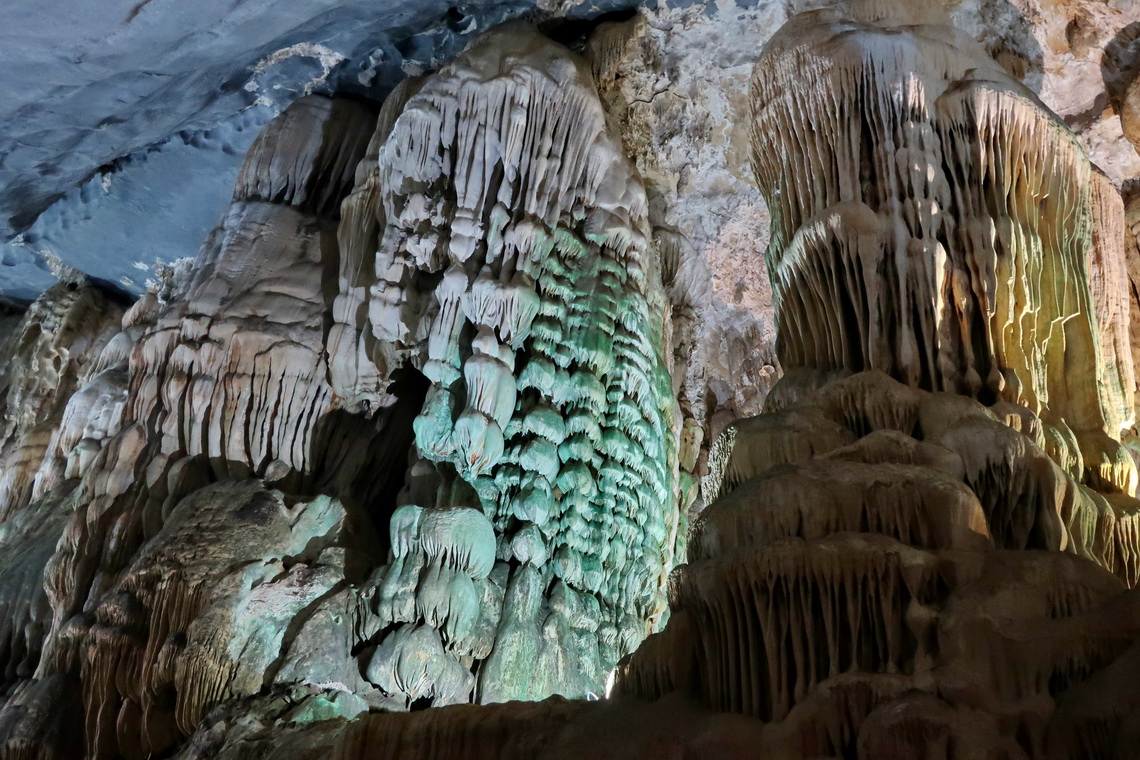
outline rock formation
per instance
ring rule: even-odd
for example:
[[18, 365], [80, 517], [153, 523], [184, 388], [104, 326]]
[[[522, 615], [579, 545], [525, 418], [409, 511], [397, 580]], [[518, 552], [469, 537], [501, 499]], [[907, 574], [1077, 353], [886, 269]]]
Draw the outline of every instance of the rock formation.
[[[617, 658], [636, 647], [662, 610], [661, 589], [677, 537], [675, 405], [665, 362], [664, 296], [646, 228], [646, 202], [641, 183], [609, 134], [589, 69], [563, 47], [518, 28], [489, 34], [437, 75], [408, 83], [388, 101], [344, 212], [339, 236], [343, 248], [329, 349], [334, 391], [345, 408], [366, 413], [392, 403], [386, 388], [400, 367], [414, 366], [431, 384], [415, 426], [416, 440], [406, 504], [392, 519], [393, 562], [381, 587], [380, 615], [396, 628], [382, 641], [373, 665], [386, 684], [400, 684], [389, 670], [434, 629], [456, 662], [478, 661], [480, 701], [598, 693]], [[474, 683], [444, 700], [467, 701]]]
[[[645, 94], [653, 30], [640, 18], [601, 26], [568, 47], [522, 24], [496, 28], [434, 72], [407, 77], [378, 107], [361, 99], [306, 95], [268, 123], [247, 153], [228, 210], [193, 262], [172, 267], [133, 305], [73, 272], [15, 319], [0, 315], [0, 613], [0, 758], [749, 758], [1139, 758], [1140, 506], [1135, 459], [1140, 206], [1090, 161], [1080, 140], [998, 59], [952, 23], [936, 0], [802, 2], [758, 57], [739, 117], [759, 195], [734, 207], [770, 228], [767, 243], [694, 232], [694, 219], [724, 200], [686, 210], [669, 174], [680, 159], [641, 139], [672, 119]], [[777, 338], [770, 354], [762, 317], [735, 320], [719, 299], [732, 289], [770, 292]], [[702, 187], [738, 188], [744, 165], [722, 169]], [[726, 387], [734, 373], [747, 374], [747, 394]]]
[[4, 602], [10, 611], [4, 663], [14, 690], [3, 724], [6, 752], [67, 755], [74, 747], [38, 716], [66, 709], [83, 714], [85, 754], [94, 758], [166, 755], [189, 738], [214, 706], [271, 692], [303, 697], [314, 718], [423, 705], [599, 694], [613, 665], [654, 629], [665, 607], [662, 590], [679, 534], [675, 406], [667, 366], [665, 298], [647, 233], [644, 190], [611, 135], [586, 63], [555, 43], [521, 28], [494, 33], [434, 76], [406, 82], [377, 114], [363, 103], [312, 96], [298, 101], [267, 127], [248, 152], [229, 210], [193, 265], [169, 272], [164, 283], [123, 313], [91, 287], [61, 286], [37, 302], [11, 337], [16, 355], [7, 391], [5, 516], [18, 552], [5, 568]]
[[1129, 747], [1131, 699], [1090, 709], [1090, 691], [1131, 667], [1130, 648], [1140, 627], [1139, 597], [1125, 589], [1137, 582], [1135, 464], [1111, 435], [1131, 424], [1134, 380], [1125, 341], [1123, 215], [1065, 128], [932, 8], [856, 1], [794, 17], [769, 43], [753, 77], [753, 166], [773, 213], [769, 254], [784, 377], [768, 398], [767, 415], [733, 424], [710, 453], [709, 506], [694, 526], [688, 563], [671, 580], [671, 624], [618, 668], [617, 691], [653, 700], [678, 689], [696, 695], [714, 710], [747, 714], [765, 722], [765, 745], [786, 756], [928, 757], [1117, 757]]
[[[368, 555], [379, 551], [368, 507], [392, 485], [382, 464], [403, 447], [399, 409], [370, 425], [338, 420], [323, 358], [324, 312], [322, 289], [329, 250], [335, 251], [336, 215], [367, 141], [374, 112], [353, 102], [305, 98], [272, 124], [250, 151], [229, 212], [192, 271], [176, 273], [164, 288], [141, 299], [121, 317], [91, 287], [49, 291], [24, 318], [7, 395], [12, 414], [10, 485], [3, 496], [21, 559], [5, 566], [13, 582], [4, 586], [14, 629], [4, 657], [10, 683], [21, 676], [7, 720], [7, 752], [24, 753], [44, 740], [36, 711], [81, 706], [88, 757], [144, 757], [168, 751], [193, 731], [202, 714], [219, 700], [258, 692], [279, 677], [297, 683], [321, 676], [307, 667], [299, 674], [289, 648], [325, 613], [350, 622], [364, 605], [338, 594], [374, 564]], [[323, 680], [348, 695], [370, 689], [350, 663], [356, 632], [326, 625], [324, 648], [343, 641], [344, 662], [333, 661]], [[55, 688], [60, 679], [79, 679], [83, 687]]]

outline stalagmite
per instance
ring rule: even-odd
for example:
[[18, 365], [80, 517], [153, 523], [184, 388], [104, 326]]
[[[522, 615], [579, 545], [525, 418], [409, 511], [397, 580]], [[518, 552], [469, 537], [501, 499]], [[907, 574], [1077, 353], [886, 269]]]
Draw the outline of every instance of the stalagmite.
[[[1031, 95], [999, 70], [929, 2], [908, 6], [856, 1], [796, 15], [771, 39], [753, 74], [753, 167], [773, 213], [773, 235], [767, 254], [775, 293], [781, 361], [788, 373], [769, 397], [769, 414], [731, 424], [710, 452], [705, 491], [712, 502], [694, 525], [688, 564], [675, 571], [669, 591], [674, 621], [618, 667], [614, 693], [657, 700], [680, 688], [716, 710], [755, 716], [782, 757], [1112, 757], [1127, 735], [1122, 710], [1110, 710], [1094, 730], [1077, 697], [1099, 670], [1106, 685], [1130, 667], [1129, 648], [1140, 628], [1131, 532], [1137, 468], [1112, 436], [1132, 424], [1134, 388], [1120, 203], [1111, 184], [1092, 170], [1075, 140]], [[846, 678], [877, 682], [854, 710], [838, 687]]]

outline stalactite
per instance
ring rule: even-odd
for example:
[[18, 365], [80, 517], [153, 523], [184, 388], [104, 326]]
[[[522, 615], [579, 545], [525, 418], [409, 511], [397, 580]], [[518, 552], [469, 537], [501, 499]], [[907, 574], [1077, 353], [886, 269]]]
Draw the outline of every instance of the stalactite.
[[[42, 372], [35, 383], [68, 382], [73, 387], [60, 410], [31, 494], [39, 498], [37, 522], [26, 522], [20, 560], [4, 567], [29, 579], [10, 601], [32, 612], [13, 611], [12, 667], [45, 683], [62, 675], [82, 677], [85, 739], [89, 755], [139, 757], [167, 751], [193, 732], [207, 707], [275, 683], [321, 676], [336, 693], [363, 693], [379, 705], [387, 702], [359, 673], [356, 651], [376, 627], [367, 605], [357, 603], [346, 583], [361, 576], [379, 546], [346, 550], [330, 532], [347, 510], [356, 531], [370, 532], [372, 517], [354, 505], [376, 499], [389, 475], [368, 470], [390, 456], [384, 445], [399, 447], [400, 430], [383, 430], [404, 414], [398, 403], [371, 422], [357, 424], [337, 416], [324, 358], [325, 307], [323, 281], [336, 262], [336, 210], [350, 186], [375, 116], [369, 106], [313, 96], [300, 101], [271, 124], [250, 151], [229, 210], [193, 268], [185, 268], [134, 305], [105, 336], [70, 349], [85, 366], [79, 375], [63, 356], [56, 379]], [[202, 521], [231, 483], [252, 475], [295, 495], [274, 497], [286, 532], [254, 524], [244, 534], [224, 526], [211, 534], [184, 513], [200, 508]], [[288, 650], [294, 638], [328, 644], [327, 660], [298, 669], [303, 654]], [[222, 557], [213, 567], [210, 552], [242, 551], [258, 538], [268, 543], [253, 556]], [[5, 738], [21, 734], [28, 715], [6, 718]], [[347, 632], [329, 622], [344, 616], [361, 619]], [[315, 492], [345, 494], [352, 510]], [[249, 516], [228, 514], [221, 522], [240, 524]], [[220, 493], [202, 489], [220, 480]], [[83, 329], [104, 329], [91, 319]], [[194, 544], [208, 534], [213, 545]]]
[[1140, 626], [1134, 553], [1135, 465], [1112, 435], [1131, 423], [1134, 390], [1119, 203], [1111, 186], [1091, 169], [1074, 138], [1022, 87], [1009, 80], [933, 6], [856, 1], [796, 15], [769, 43], [753, 75], [753, 167], [774, 216], [768, 260], [777, 301], [781, 361], [788, 372], [769, 397], [767, 415], [733, 423], [712, 447], [704, 489], [711, 502], [694, 525], [688, 564], [674, 572], [669, 592], [675, 622], [618, 665], [612, 693], [655, 701], [680, 688], [715, 710], [754, 716], [784, 756], [930, 757], [1048, 757], [1109, 756], [1126, 741], [1131, 702], [1093, 714], [1078, 702], [1091, 684], [1118, 685], [1134, 669], [1130, 649]]
[[[1126, 222], [1123, 202], [1117, 190], [1103, 173], [1094, 170], [1091, 178], [1092, 242], [1088, 249], [1088, 272], [1103, 364], [1104, 386], [1102, 393], [1105, 400], [1107, 430], [1115, 436], [1134, 424], [1135, 389], [1136, 381], [1130, 338], [1130, 310], [1128, 261], [1125, 249]], [[1129, 491], [1135, 493], [1134, 483]]]
[[[646, 199], [639, 179], [610, 137], [587, 65], [560, 46], [521, 28], [494, 31], [445, 68], [399, 93], [401, 112], [386, 108], [345, 210], [340, 237], [351, 244], [342, 262], [331, 344], [334, 391], [348, 405], [384, 404], [388, 374], [401, 363], [416, 366], [433, 385], [415, 426], [418, 455], [435, 464], [450, 493], [423, 504], [425, 519], [450, 506], [485, 513], [508, 575], [500, 591], [507, 599], [532, 582], [519, 576], [528, 566], [545, 574], [538, 598], [527, 604], [534, 628], [527, 633], [499, 630], [495, 656], [480, 669], [480, 699], [599, 692], [607, 668], [648, 633], [664, 602], [661, 591], [674, 547], [676, 452], [672, 392], [664, 361], [663, 291], [646, 228]], [[379, 603], [397, 623], [451, 620], [422, 598], [445, 580], [430, 559], [424, 567], [436, 580], [416, 586], [416, 618], [404, 617], [406, 601], [384, 596], [412, 588], [406, 556], [396, 551]], [[594, 610], [584, 617], [572, 610], [582, 603]]]
[[[767, 75], [753, 78], [753, 167], [773, 211], [773, 232], [768, 257], [780, 331], [781, 363], [786, 367], [878, 369], [918, 387], [1022, 404], [1040, 416], [1046, 409], [1080, 434], [1101, 430], [1118, 409], [1122, 377], [1101, 377], [1091, 385], [1079, 374], [1094, 365], [1099, 339], [1086, 273], [1091, 242], [1090, 167], [1074, 137], [1028, 91], [1010, 80], [973, 42], [929, 8], [930, 20], [913, 36], [892, 35], [890, 23], [845, 18], [840, 11], [819, 11], [795, 17], [769, 45]], [[773, 131], [788, 136], [781, 141], [766, 139]]]
[[60, 286], [36, 303], [6, 340], [14, 360], [0, 377], [0, 658], [7, 690], [0, 706], [0, 758], [288, 757], [292, 758], [851, 757], [1009, 758], [1127, 756], [1136, 737], [1140, 561], [1137, 467], [1116, 436], [1134, 424], [1132, 258], [1123, 225], [1132, 219], [1065, 126], [949, 22], [935, 1], [845, 0], [794, 16], [764, 49], [750, 87], [753, 169], [773, 215], [769, 262], [785, 374], [758, 417], [731, 422], [706, 453], [702, 511], [688, 531], [684, 510], [696, 501], [706, 427], [681, 393], [692, 310], [709, 289], [680, 235], [660, 224], [616, 127], [623, 116], [594, 80], [615, 88], [625, 37], [604, 28], [582, 57], [520, 25], [493, 30], [436, 73], [404, 81], [379, 110], [343, 98], [303, 97], [269, 125], [248, 154], [227, 213], [194, 265], [181, 267], [125, 312], [92, 286]]

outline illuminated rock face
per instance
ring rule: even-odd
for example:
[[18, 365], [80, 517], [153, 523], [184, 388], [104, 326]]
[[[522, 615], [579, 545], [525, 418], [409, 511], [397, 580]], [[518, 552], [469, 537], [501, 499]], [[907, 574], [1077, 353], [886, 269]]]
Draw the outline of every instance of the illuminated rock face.
[[[1084, 752], [1102, 748], [1125, 726], [1121, 710], [1104, 715], [1109, 734], [1092, 741], [1077, 697], [1068, 695], [1091, 673], [1109, 666], [1129, 649], [1140, 625], [1140, 600], [1126, 588], [1137, 582], [1137, 500], [1121, 493], [1102, 494], [1076, 482], [1040, 449], [1040, 427], [1025, 427], [1029, 414], [1010, 405], [983, 406], [963, 396], [912, 389], [877, 372], [864, 372], [801, 394], [795, 403], [734, 426], [714, 451], [723, 462], [722, 475], [705, 484], [717, 497], [694, 525], [687, 564], [673, 575], [670, 625], [619, 668], [618, 691], [653, 699], [678, 689], [698, 696], [712, 708], [765, 720], [770, 747], [795, 747], [799, 757], [845, 752], [857, 742], [886, 743], [893, 724], [877, 728], [879, 720], [899, 712], [930, 736], [967, 736], [981, 725], [989, 748], [1015, 748], [1018, 740], [1004, 725], [1020, 726], [1037, 749], [1063, 742]], [[902, 698], [911, 689], [938, 696], [916, 702]]]
[[[0, 575], [0, 609], [4, 623], [0, 630], [0, 655], [5, 683], [32, 676], [38, 663], [45, 633], [50, 626], [51, 610], [43, 585], [43, 569], [76, 502], [67, 497], [65, 484], [85, 472], [105, 439], [115, 434], [126, 394], [124, 341], [115, 337], [124, 310], [94, 288], [60, 285], [54, 287], [33, 305], [4, 345], [8, 359], [0, 374], [4, 426], [0, 431], [0, 517], [5, 527], [0, 541], [6, 556]], [[136, 332], [127, 318], [125, 332]]]
[[[62, 286], [44, 295], [13, 334], [16, 357], [8, 379], [7, 402], [25, 412], [11, 416], [4, 451], [14, 462], [4, 494], [13, 561], [5, 564], [5, 676], [16, 692], [4, 720], [4, 751], [66, 757], [78, 744], [89, 757], [144, 757], [169, 752], [193, 733], [201, 717], [220, 701], [310, 682], [329, 684], [327, 699], [340, 714], [368, 709], [362, 695], [381, 705], [383, 696], [363, 680], [352, 650], [368, 636], [370, 616], [360, 585], [381, 554], [370, 508], [386, 487], [384, 463], [407, 450], [412, 415], [398, 426], [399, 406], [369, 425], [342, 419], [334, 409], [323, 356], [324, 316], [322, 281], [335, 256], [336, 214], [370, 135], [375, 113], [360, 104], [314, 97], [301, 100], [269, 126], [248, 155], [229, 212], [194, 266], [123, 313], [93, 289]], [[78, 714], [77, 724], [63, 727], [41, 716]]]
[[[341, 267], [329, 348], [334, 389], [349, 409], [370, 410], [389, 402], [385, 389], [395, 367], [411, 364], [431, 382], [423, 411], [415, 421], [416, 451], [410, 477], [433, 486], [414, 488], [405, 497], [426, 510], [393, 531], [394, 562], [382, 587], [381, 609], [398, 626], [378, 649], [383, 671], [419, 640], [394, 641], [423, 622], [440, 632], [450, 658], [481, 660], [478, 699], [487, 701], [599, 692], [612, 665], [644, 638], [663, 607], [662, 588], [677, 536], [675, 404], [665, 363], [664, 297], [653, 250], [646, 239], [646, 198], [639, 179], [609, 134], [588, 66], [557, 44], [519, 28], [490, 34], [436, 75], [409, 84], [389, 101], [343, 213]], [[499, 560], [475, 571], [430, 556], [424, 531], [438, 509], [473, 509], [463, 541], [491, 541], [477, 550]]]
[[[667, 367], [666, 303], [646, 229], [644, 190], [607, 128], [587, 65], [563, 47], [523, 28], [493, 34], [440, 73], [404, 84], [379, 112], [351, 100], [305, 97], [268, 125], [248, 153], [228, 211], [193, 266], [177, 271], [125, 312], [91, 287], [60, 286], [42, 297], [12, 333], [3, 436], [5, 546], [0, 603], [7, 613], [0, 658], [14, 695], [0, 723], [0, 748], [14, 754], [38, 745], [44, 755], [141, 758], [169, 753], [188, 741], [215, 707], [268, 696], [296, 703], [289, 720], [307, 722], [366, 710], [602, 693], [608, 672], [658, 624], [679, 530], [676, 407]], [[68, 737], [45, 714], [68, 716], [84, 729]]]
[[[327, 423], [331, 399], [321, 355], [323, 334], [322, 261], [335, 237], [335, 213], [367, 140], [372, 112], [349, 103], [313, 98], [301, 101], [271, 125], [250, 151], [226, 219], [206, 247], [198, 266], [133, 347], [123, 434], [112, 440], [97, 470], [77, 487], [89, 506], [72, 517], [65, 541], [49, 564], [47, 586], [55, 617], [41, 672], [79, 670], [83, 680], [88, 750], [94, 756], [142, 756], [167, 750], [192, 732], [200, 715], [221, 699], [258, 691], [281, 667], [308, 607], [344, 581], [344, 558], [306, 554], [339, 545], [328, 526], [313, 525], [303, 516], [313, 511], [254, 484], [252, 493], [199, 490], [211, 481], [256, 476], [303, 495], [319, 477], [338, 472], [336, 458], [346, 442]], [[345, 681], [347, 690], [360, 690], [360, 680], [326, 678]], [[347, 519], [337, 503], [329, 520]], [[356, 438], [350, 445], [367, 448], [369, 439]], [[352, 461], [337, 473], [352, 478]]]
[[890, 16], [874, 24], [842, 16], [842, 11], [819, 11], [794, 18], [771, 42], [752, 87], [755, 134], [785, 133], [783, 140], [754, 139], [753, 167], [774, 212], [769, 261], [775, 294], [781, 361], [785, 368], [880, 370], [919, 388], [965, 394], [990, 403], [998, 399], [1026, 406], [1051, 426], [1071, 428], [1083, 449], [1097, 447], [1081, 439], [1106, 427], [1115, 434], [1132, 419], [1130, 365], [1127, 354], [1117, 363], [1097, 367], [1098, 328], [1085, 274], [1093, 237], [1093, 200], [1103, 192], [1074, 136], [1027, 91], [1008, 77], [970, 38], [936, 18], [916, 17], [919, 28], [900, 35]]
[[[931, 8], [853, 1], [794, 17], [770, 42], [753, 76], [753, 165], [774, 218], [769, 260], [785, 376], [768, 397], [766, 415], [733, 423], [711, 450], [705, 488], [710, 505], [693, 526], [688, 563], [672, 576], [670, 625], [618, 667], [617, 693], [651, 699], [682, 690], [716, 711], [746, 714], [766, 723], [760, 746], [783, 757], [847, 756], [872, 757], [1124, 757], [1134, 703], [1122, 681], [1135, 670], [1131, 648], [1140, 627], [1140, 597], [1128, 589], [1140, 580], [1135, 465], [1112, 435], [1131, 423], [1134, 384], [1128, 340], [1123, 212], [1108, 181], [1095, 174], [1068, 131]], [[1095, 697], [1096, 684], [1121, 691]]]
[[[1135, 466], [1116, 436], [1133, 421], [1136, 253], [1123, 228], [1140, 216], [1088, 162], [1068, 131], [933, 7], [855, 0], [794, 16], [765, 49], [748, 92], [753, 169], [771, 210], [770, 273], [785, 377], [767, 395], [764, 414], [728, 423], [701, 418], [699, 364], [723, 349], [693, 344], [723, 318], [697, 300], [726, 288], [669, 225], [664, 193], [633, 167], [653, 167], [631, 121], [647, 117], [621, 79], [649, 32], [638, 22], [597, 29], [583, 57], [523, 26], [495, 30], [434, 74], [406, 79], [379, 109], [347, 99], [303, 98], [268, 126], [249, 151], [229, 210], [197, 259], [126, 309], [88, 285], [52, 289], [16, 324], [0, 322], [12, 358], [0, 378], [5, 425], [0, 430], [0, 666], [8, 693], [0, 709], [0, 758], [230, 758], [931, 757], [1127, 757], [1137, 743], [1140, 528]], [[690, 532], [684, 510], [705, 503]]]

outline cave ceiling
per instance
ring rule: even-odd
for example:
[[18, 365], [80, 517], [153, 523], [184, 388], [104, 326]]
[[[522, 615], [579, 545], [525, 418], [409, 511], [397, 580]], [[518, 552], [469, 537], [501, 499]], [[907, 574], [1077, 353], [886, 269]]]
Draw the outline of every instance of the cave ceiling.
[[[303, 94], [339, 92], [379, 100], [406, 75], [438, 68], [486, 29], [511, 18], [527, 17], [580, 34], [581, 23], [642, 6], [666, 50], [656, 90], [677, 98], [698, 79], [725, 98], [706, 112], [706, 134], [680, 134], [692, 165], [741, 141], [730, 134], [732, 69], [749, 64], [789, 10], [782, 0], [638, 3], [633, 0], [478, 0], [454, 4], [439, 0], [209, 0], [189, 6], [164, 0], [75, 3], [64, 0], [15, 0], [5, 5], [0, 48], [0, 260], [0, 297], [26, 303], [72, 269], [138, 296], [168, 263], [194, 255], [225, 209], [229, 189], [253, 137], [281, 109]], [[1135, 75], [1139, 16], [1135, 1], [1038, 3], [1034, 0], [962, 0], [949, 6], [955, 24], [978, 38], [999, 63], [1032, 89], [1078, 133], [1093, 159], [1119, 186], [1140, 176], [1140, 159], [1120, 137], [1121, 104]], [[708, 72], [678, 72], [667, 67], [696, 66], [691, 50], [711, 51], [700, 63]], [[737, 216], [741, 225], [765, 224], [750, 207]], [[713, 184], [699, 193], [706, 198], [723, 191]], [[707, 229], [688, 238], [717, 237]]]

